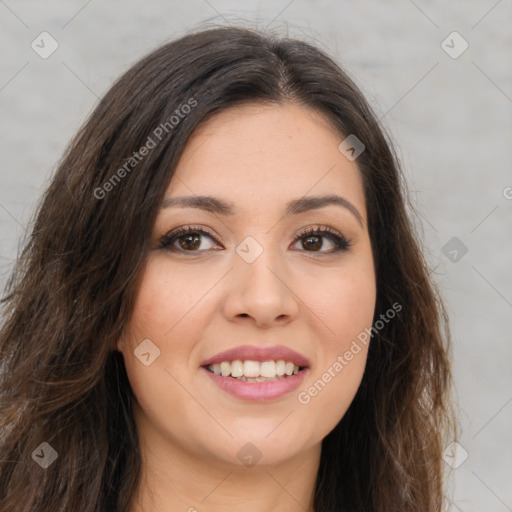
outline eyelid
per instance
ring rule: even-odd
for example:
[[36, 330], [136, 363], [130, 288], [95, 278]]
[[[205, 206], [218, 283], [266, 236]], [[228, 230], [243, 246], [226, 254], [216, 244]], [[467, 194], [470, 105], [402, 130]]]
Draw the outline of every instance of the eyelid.
[[[168, 244], [165, 243], [169, 241], [169, 246], [171, 238], [179, 237], [180, 234], [185, 234], [190, 231], [191, 232], [196, 232], [202, 234], [208, 235], [216, 244], [220, 245], [217, 235], [213, 233], [213, 231], [208, 228], [204, 226], [194, 225], [183, 225], [173, 229], [164, 234], [159, 240], [159, 248], [165, 248]], [[195, 251], [198, 252], [203, 252], [201, 251]]]
[[312, 232], [324, 231], [340, 237], [341, 238], [346, 238], [343, 234], [337, 230], [327, 225], [319, 224], [314, 224], [301, 229], [295, 237], [299, 238], [303, 236]]

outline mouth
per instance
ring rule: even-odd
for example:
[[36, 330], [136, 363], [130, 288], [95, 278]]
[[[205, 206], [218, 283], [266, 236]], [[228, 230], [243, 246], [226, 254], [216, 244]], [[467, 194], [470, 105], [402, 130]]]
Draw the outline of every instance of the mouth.
[[285, 347], [278, 347], [268, 348], [244, 346], [221, 353], [203, 362], [201, 368], [205, 370], [210, 378], [225, 391], [237, 397], [245, 400], [262, 401], [278, 398], [288, 393], [297, 387], [303, 379], [309, 368], [309, 361], [303, 356]]

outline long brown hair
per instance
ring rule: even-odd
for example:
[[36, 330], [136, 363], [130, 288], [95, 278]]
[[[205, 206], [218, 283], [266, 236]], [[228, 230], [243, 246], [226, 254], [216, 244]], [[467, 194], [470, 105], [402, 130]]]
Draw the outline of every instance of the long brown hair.
[[[297, 103], [325, 113], [342, 137], [354, 133], [366, 147], [357, 160], [364, 184], [370, 236], [377, 274], [376, 320], [397, 301], [404, 310], [375, 335], [371, 342], [363, 381], [347, 413], [323, 442], [314, 502], [316, 512], [365, 511], [440, 511], [445, 503], [442, 452], [445, 441], [455, 439], [456, 430], [451, 401], [450, 341], [447, 317], [406, 210], [407, 191], [396, 155], [361, 92], [333, 60], [312, 45], [243, 28], [216, 28], [195, 32], [158, 48], [136, 64], [112, 86], [71, 143], [39, 205], [30, 234], [6, 288], [3, 303], [0, 349], [3, 372], [0, 379], [0, 511], [128, 511], [142, 468], [132, 407], [134, 398], [116, 342], [130, 316], [157, 211], [186, 142], [201, 122], [219, 111], [246, 103]], [[56, 450], [58, 459], [45, 469], [35, 462], [43, 441]], [[140, 159], [133, 156], [150, 143], [148, 137], [156, 144]]]

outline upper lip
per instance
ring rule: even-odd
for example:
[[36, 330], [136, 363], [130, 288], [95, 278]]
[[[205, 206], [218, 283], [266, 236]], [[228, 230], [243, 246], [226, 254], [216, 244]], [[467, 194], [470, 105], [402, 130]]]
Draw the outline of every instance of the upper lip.
[[202, 362], [200, 366], [206, 366], [220, 363], [224, 361], [244, 360], [250, 360], [262, 362], [273, 360], [277, 361], [282, 360], [292, 362], [296, 365], [302, 367], [309, 367], [309, 360], [304, 356], [295, 351], [283, 346], [263, 347], [245, 345], [224, 351]]

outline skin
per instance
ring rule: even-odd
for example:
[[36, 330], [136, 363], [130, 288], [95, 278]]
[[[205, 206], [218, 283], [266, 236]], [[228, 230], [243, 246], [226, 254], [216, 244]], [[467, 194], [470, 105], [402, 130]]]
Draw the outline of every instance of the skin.
[[[169, 207], [160, 210], [152, 235], [152, 249], [148, 257], [131, 319], [119, 344], [136, 398], [135, 413], [143, 461], [143, 474], [130, 511], [223, 511], [243, 505], [244, 511], [313, 511], [313, 494], [323, 438], [336, 426], [347, 410], [361, 382], [367, 356], [365, 345], [307, 404], [300, 403], [297, 394], [310, 388], [349, 348], [359, 333], [372, 325], [376, 295], [376, 284], [363, 188], [357, 161], [351, 162], [337, 149], [343, 138], [319, 112], [288, 103], [284, 105], [250, 105], [223, 111], [202, 124], [188, 143], [164, 197], [209, 195], [233, 202], [238, 214], [227, 217], [192, 208]], [[202, 361], [223, 351], [242, 345], [284, 345], [306, 356], [311, 362], [308, 376], [297, 390], [269, 402], [251, 402], [232, 397], [215, 385], [200, 367]], [[332, 205], [283, 218], [285, 205], [291, 199], [335, 193], [350, 201], [360, 214], [362, 225], [348, 208]], [[186, 225], [203, 228], [215, 235], [216, 241], [203, 234], [193, 250], [186, 251], [186, 236], [174, 242], [175, 253], [159, 246], [160, 238], [171, 230]], [[329, 226], [352, 241], [348, 250], [329, 254], [335, 244], [325, 236], [307, 245], [307, 237], [297, 238], [305, 228]], [[133, 354], [136, 347], [148, 337], [160, 349], [160, 355], [147, 367]], [[263, 253], [249, 265], [235, 249], [249, 235], [263, 248]], [[245, 466], [236, 455], [248, 441], [256, 447], [262, 458], [253, 466]]]

